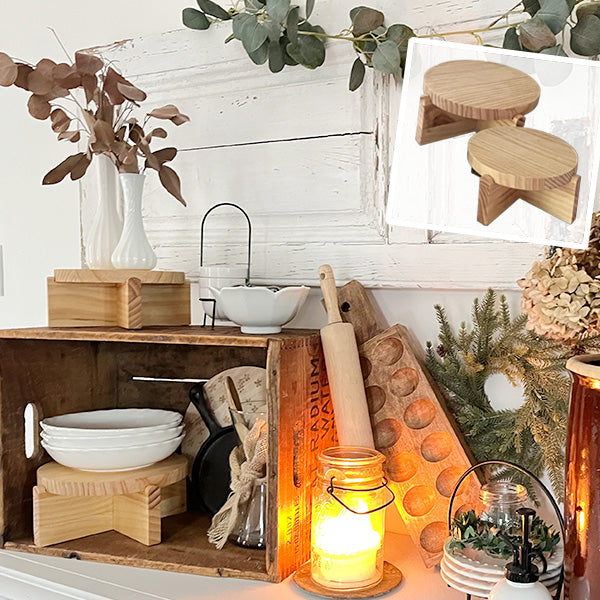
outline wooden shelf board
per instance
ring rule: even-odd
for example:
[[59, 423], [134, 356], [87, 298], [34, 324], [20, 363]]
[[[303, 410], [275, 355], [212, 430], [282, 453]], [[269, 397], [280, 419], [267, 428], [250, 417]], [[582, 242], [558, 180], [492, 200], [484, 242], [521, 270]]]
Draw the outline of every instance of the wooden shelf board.
[[162, 543], [154, 546], [146, 546], [118, 533], [113, 531], [86, 537], [43, 548], [35, 546], [31, 538], [5, 541], [5, 549], [31, 553], [101, 562], [203, 575], [246, 578], [268, 581], [266, 566], [266, 555], [264, 550], [248, 549], [228, 543], [219, 552], [208, 540], [206, 534], [211, 519], [205, 514], [190, 512], [162, 519]]
[[47, 328], [49, 327], [9, 329], [0, 330], [0, 339], [78, 340], [85, 341], [148, 343], [194, 345], [230, 346], [251, 347], [267, 347], [269, 339], [278, 339], [284, 342], [318, 334], [317, 330], [297, 329], [284, 329], [281, 334], [258, 335], [243, 335], [238, 327], [215, 327], [185, 326], [183, 327], [150, 327], [139, 330], [127, 330], [115, 327]]

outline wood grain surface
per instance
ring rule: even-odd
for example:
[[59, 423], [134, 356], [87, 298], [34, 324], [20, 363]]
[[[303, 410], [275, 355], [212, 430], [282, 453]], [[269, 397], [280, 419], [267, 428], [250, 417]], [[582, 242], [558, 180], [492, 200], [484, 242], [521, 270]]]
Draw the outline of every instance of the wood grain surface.
[[277, 339], [288, 342], [318, 333], [314, 330], [304, 329], [284, 329], [280, 334], [258, 335], [247, 335], [241, 334], [239, 327], [209, 327], [192, 326], [188, 327], [149, 327], [142, 330], [125, 330], [116, 327], [112, 328], [106, 327], [101, 328], [89, 327], [65, 328], [61, 327], [51, 328], [44, 327], [8, 329], [0, 330], [0, 339], [78, 340], [93, 341], [147, 343], [168, 344], [183, 344], [217, 346], [259, 347], [266, 348], [270, 339]]
[[185, 281], [185, 273], [181, 271], [168, 271], [152, 270], [130, 269], [54, 269], [54, 281], [61, 283], [122, 283], [133, 277], [139, 279], [141, 283], [164, 284], [183, 284]]
[[115, 495], [142, 492], [149, 484], [162, 488], [175, 483], [185, 478], [187, 473], [187, 458], [181, 455], [175, 454], [170, 457], [151, 466], [136, 470], [117, 473], [95, 473], [82, 471], [63, 466], [55, 462], [50, 462], [40, 467], [37, 472], [37, 484], [44, 487], [49, 493], [64, 496], [96, 496]]
[[547, 190], [568, 184], [576, 173], [578, 162], [577, 153], [568, 143], [553, 135], [533, 129], [517, 127], [499, 127], [480, 131], [468, 141], [468, 160], [474, 170], [480, 175], [490, 175], [496, 184], [518, 190]]
[[442, 63], [429, 69], [424, 75], [423, 92], [430, 97], [433, 104], [445, 111], [468, 119], [487, 120], [509, 119], [518, 114], [525, 115], [537, 106], [540, 95], [540, 88], [534, 79], [519, 70], [498, 63], [473, 60], [459, 60]]
[[[428, 567], [438, 564], [442, 556], [443, 544], [448, 536], [447, 517], [450, 496], [459, 478], [473, 464], [440, 395], [418, 357], [413, 341], [405, 327], [395, 325], [361, 345], [359, 349], [363, 361], [366, 390], [376, 446], [386, 457], [384, 468], [396, 497], [396, 505], [419, 553]], [[471, 476], [462, 487], [456, 501], [456, 507], [475, 506], [480, 488]]]

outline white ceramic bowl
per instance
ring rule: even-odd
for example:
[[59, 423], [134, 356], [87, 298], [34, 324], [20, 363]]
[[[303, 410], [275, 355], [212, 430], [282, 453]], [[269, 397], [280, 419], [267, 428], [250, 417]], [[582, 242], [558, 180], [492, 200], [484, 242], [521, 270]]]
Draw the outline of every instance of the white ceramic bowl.
[[90, 411], [67, 414], [48, 418], [41, 421], [40, 424], [44, 432], [63, 437], [93, 437], [100, 434], [107, 437], [138, 433], [142, 430], [147, 433], [154, 432], [179, 426], [183, 418], [179, 412], [156, 409], [132, 409], [114, 409]]
[[109, 449], [160, 443], [172, 440], [182, 435], [184, 428], [184, 424], [167, 429], [148, 431], [144, 427], [139, 431], [117, 435], [106, 436], [100, 433], [94, 435], [84, 436], [63, 436], [53, 433], [42, 431], [41, 438], [48, 444], [54, 447], [66, 449], [102, 448]]
[[57, 462], [65, 466], [84, 471], [103, 472], [128, 471], [149, 466], [170, 456], [180, 445], [185, 435], [157, 444], [148, 444], [136, 446], [120, 447], [111, 449], [101, 448], [71, 449], [54, 447], [42, 439], [41, 444], [52, 458]]
[[225, 287], [220, 290], [211, 289], [228, 319], [240, 326], [242, 333], [253, 334], [266, 334], [279, 333], [282, 326], [294, 318], [307, 297], [309, 290], [307, 286], [288, 287], [275, 291], [267, 287], [257, 286], [248, 287], [243, 286], [237, 287]]

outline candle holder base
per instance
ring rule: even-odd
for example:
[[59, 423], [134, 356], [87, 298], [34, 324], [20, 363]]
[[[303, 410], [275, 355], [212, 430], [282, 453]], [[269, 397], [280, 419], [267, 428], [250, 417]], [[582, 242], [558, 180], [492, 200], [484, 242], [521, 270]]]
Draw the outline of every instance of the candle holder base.
[[383, 578], [377, 585], [361, 590], [336, 590], [325, 587], [315, 582], [311, 576], [311, 565], [309, 560], [298, 569], [294, 575], [294, 580], [297, 585], [305, 590], [325, 598], [367, 598], [376, 597], [384, 594], [395, 588], [402, 582], [403, 576], [402, 572], [388, 561], [384, 562], [384, 567]]

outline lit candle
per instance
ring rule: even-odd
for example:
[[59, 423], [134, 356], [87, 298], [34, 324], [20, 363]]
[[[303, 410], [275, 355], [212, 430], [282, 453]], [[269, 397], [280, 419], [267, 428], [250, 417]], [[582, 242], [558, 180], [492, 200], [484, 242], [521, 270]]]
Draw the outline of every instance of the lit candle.
[[313, 542], [312, 565], [312, 577], [317, 583], [330, 588], [348, 588], [348, 584], [355, 584], [359, 587], [366, 582], [378, 578], [377, 568], [378, 556], [382, 546], [381, 534], [374, 529], [369, 515], [356, 515], [345, 509], [341, 509], [335, 516], [325, 511], [316, 526]]

